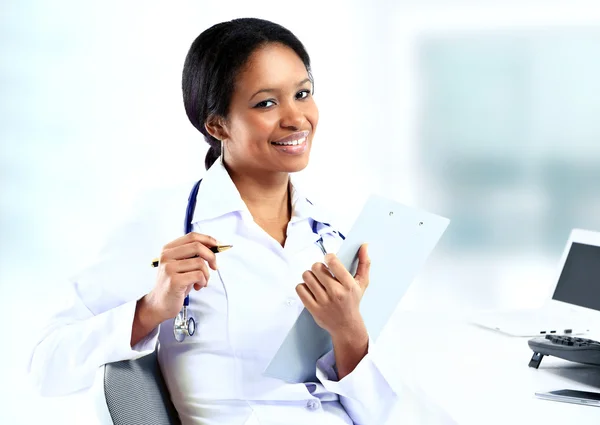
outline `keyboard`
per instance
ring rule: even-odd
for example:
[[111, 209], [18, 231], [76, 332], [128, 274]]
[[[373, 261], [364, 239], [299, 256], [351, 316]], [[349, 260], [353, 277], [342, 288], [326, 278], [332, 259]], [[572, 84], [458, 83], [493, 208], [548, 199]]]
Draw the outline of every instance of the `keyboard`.
[[479, 325], [511, 335], [535, 337], [547, 334], [558, 335], [566, 334], [577, 335], [582, 335], [589, 331], [589, 320], [577, 314], [574, 314], [559, 307], [547, 307], [533, 310], [496, 310], [480, 312], [471, 317], [471, 321]]
[[530, 367], [538, 368], [540, 363], [544, 356], [552, 356], [566, 360], [579, 363], [600, 366], [600, 342], [593, 340], [571, 336], [559, 335], [547, 335], [544, 337], [531, 338], [528, 342], [529, 347], [533, 350], [534, 354], [529, 364]]

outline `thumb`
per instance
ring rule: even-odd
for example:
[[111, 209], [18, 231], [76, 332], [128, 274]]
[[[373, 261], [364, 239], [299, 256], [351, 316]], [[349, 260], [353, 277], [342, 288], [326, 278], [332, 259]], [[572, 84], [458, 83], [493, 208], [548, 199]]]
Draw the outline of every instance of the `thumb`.
[[368, 244], [362, 244], [358, 252], [358, 264], [356, 273], [354, 277], [357, 282], [363, 290], [368, 286], [369, 282], [369, 276], [371, 261], [368, 254], [367, 250]]

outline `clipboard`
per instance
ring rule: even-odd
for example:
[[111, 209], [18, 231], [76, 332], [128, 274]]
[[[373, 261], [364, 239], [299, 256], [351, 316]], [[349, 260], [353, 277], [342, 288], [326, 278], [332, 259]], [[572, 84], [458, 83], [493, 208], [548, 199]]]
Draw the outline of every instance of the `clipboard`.
[[[399, 303], [445, 231], [450, 221], [446, 218], [426, 211], [404, 205], [390, 199], [372, 194], [368, 199], [337, 254], [343, 265], [354, 275], [358, 264], [358, 249], [364, 243], [368, 243], [371, 262], [369, 286], [361, 299], [360, 310], [371, 340], [375, 342]], [[333, 348], [329, 333], [317, 325], [309, 311], [304, 308], [277, 352], [265, 370], [264, 375], [292, 383], [317, 382], [316, 371], [317, 360]]]

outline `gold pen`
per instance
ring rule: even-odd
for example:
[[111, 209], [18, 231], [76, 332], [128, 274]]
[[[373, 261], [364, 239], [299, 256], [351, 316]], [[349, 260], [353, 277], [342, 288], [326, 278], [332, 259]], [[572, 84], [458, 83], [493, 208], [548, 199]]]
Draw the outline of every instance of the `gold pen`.
[[[216, 254], [217, 253], [223, 252], [233, 247], [231, 246], [233, 245], [217, 245], [219, 246], [214, 246], [209, 248], [212, 252]], [[151, 263], [152, 267], [158, 267], [159, 263], [159, 258], [154, 258]]]

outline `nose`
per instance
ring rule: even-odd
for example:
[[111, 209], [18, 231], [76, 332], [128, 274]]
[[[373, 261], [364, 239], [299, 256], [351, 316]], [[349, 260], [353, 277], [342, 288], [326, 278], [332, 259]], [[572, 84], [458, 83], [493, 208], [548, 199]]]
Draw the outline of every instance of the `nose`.
[[302, 110], [298, 108], [295, 102], [287, 102], [281, 110], [280, 125], [283, 128], [289, 129], [293, 131], [296, 131], [304, 127], [303, 125], [306, 120], [306, 118]]

